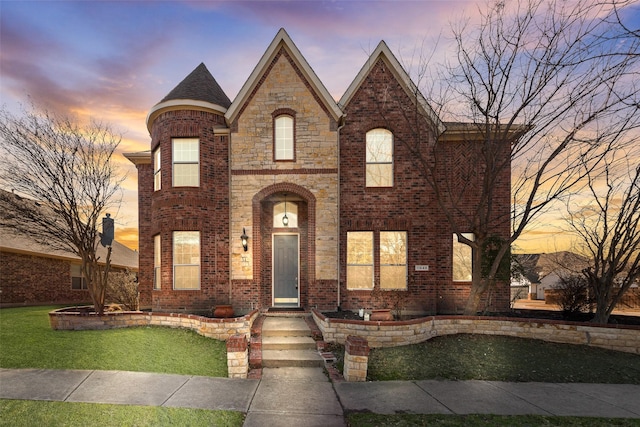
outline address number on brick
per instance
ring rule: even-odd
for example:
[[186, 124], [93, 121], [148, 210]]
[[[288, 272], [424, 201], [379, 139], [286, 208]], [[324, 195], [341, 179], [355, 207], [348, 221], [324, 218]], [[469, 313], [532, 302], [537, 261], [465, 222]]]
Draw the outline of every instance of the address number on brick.
[[429, 266], [427, 265], [415, 265], [415, 271], [429, 271]]

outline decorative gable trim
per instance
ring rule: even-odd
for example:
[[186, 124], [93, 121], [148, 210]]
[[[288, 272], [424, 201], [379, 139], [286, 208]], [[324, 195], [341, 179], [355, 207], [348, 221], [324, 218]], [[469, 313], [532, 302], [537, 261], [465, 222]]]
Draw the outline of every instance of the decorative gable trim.
[[430, 106], [420, 91], [411, 79], [384, 41], [381, 41], [365, 63], [338, 103], [340, 107], [344, 108], [351, 100], [371, 71], [380, 59], [384, 62], [394, 75], [396, 79], [401, 85], [409, 97], [416, 100], [424, 116], [428, 118], [436, 126], [438, 133], [442, 133], [447, 129], [436, 113]]
[[294, 63], [316, 97], [334, 121], [339, 122], [343, 113], [313, 70], [291, 39], [285, 30], [281, 28], [254, 69], [225, 114], [228, 123], [234, 123], [246, 104], [261, 82], [263, 77], [272, 66], [273, 60], [285, 50], [290, 60]]

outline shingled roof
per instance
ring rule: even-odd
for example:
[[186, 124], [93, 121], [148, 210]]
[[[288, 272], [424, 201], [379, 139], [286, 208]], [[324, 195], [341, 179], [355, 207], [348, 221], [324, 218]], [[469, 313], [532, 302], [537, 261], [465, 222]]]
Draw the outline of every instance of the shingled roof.
[[168, 94], [160, 101], [162, 102], [179, 99], [186, 99], [209, 102], [227, 108], [231, 105], [231, 101], [203, 63], [198, 66]]

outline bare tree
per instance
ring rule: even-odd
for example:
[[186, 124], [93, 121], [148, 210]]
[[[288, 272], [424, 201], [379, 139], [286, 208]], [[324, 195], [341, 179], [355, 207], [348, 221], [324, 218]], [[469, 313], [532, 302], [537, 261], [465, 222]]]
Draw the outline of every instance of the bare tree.
[[616, 162], [608, 163], [603, 176], [594, 178], [588, 175], [588, 190], [590, 196], [586, 204], [572, 198], [567, 204], [569, 215], [567, 220], [571, 230], [577, 236], [579, 249], [590, 257], [589, 266], [583, 270], [596, 306], [596, 311], [593, 321], [599, 323], [607, 323], [611, 313], [627, 291], [640, 277], [640, 165], [629, 166], [625, 157], [624, 162], [627, 166], [621, 175], [614, 166]]
[[81, 258], [84, 277], [96, 312], [102, 314], [105, 302], [105, 293], [110, 262], [110, 247], [105, 260], [100, 260], [97, 254], [97, 248], [100, 243], [99, 220], [108, 209], [118, 207], [121, 199], [120, 186], [124, 178], [118, 171], [112, 159], [121, 139], [107, 126], [97, 123], [81, 125], [66, 117], [32, 107], [30, 111], [25, 111], [23, 116], [17, 116], [4, 109], [0, 112], [0, 134], [2, 149], [0, 164], [0, 185], [13, 193], [2, 192], [2, 199], [4, 215], [0, 215], [3, 224], [11, 226], [15, 231], [51, 248], [72, 253]]
[[[481, 13], [481, 23], [475, 27], [465, 22], [452, 28], [455, 50], [433, 78], [428, 76], [428, 67], [422, 63], [414, 88], [414, 109], [404, 107], [403, 117], [414, 130], [409, 137], [394, 134], [394, 138], [409, 150], [416, 167], [435, 194], [436, 202], [459, 241], [473, 248], [473, 278], [465, 314], [474, 314], [480, 310], [509, 260], [510, 248], [527, 227], [556, 201], [584, 185], [583, 178], [601, 168], [602, 156], [626, 142], [617, 135], [638, 126], [638, 79], [640, 72], [640, 38], [632, 37], [616, 18], [631, 4], [626, 1], [599, 2], [591, 0], [574, 1], [518, 0], [490, 2]], [[438, 116], [446, 119], [443, 133], [438, 125], [425, 128], [424, 122], [433, 123], [433, 116], [425, 115], [419, 86], [431, 81], [429, 103]], [[466, 158], [453, 165], [448, 150], [452, 136], [463, 143]], [[504, 209], [495, 202], [501, 185], [510, 185], [512, 194], [511, 209]], [[384, 97], [382, 104], [391, 105], [395, 100]], [[474, 194], [474, 204], [469, 203], [468, 194]], [[500, 230], [511, 229], [510, 236]]]

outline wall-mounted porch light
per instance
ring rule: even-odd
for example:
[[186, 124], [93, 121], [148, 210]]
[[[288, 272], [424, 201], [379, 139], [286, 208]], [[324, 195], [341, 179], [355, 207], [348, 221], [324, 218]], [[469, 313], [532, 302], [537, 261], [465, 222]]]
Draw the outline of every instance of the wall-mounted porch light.
[[284, 195], [285, 200], [284, 201], [284, 215], [282, 219], [283, 224], [286, 228], [287, 227], [289, 222], [289, 218], [287, 217], [287, 213], [286, 206], [287, 208], [286, 196], [286, 192]]
[[244, 226], [243, 228], [243, 232], [241, 236], [241, 240], [244, 251], [247, 251], [248, 249], [248, 238], [249, 238], [246, 233]]

